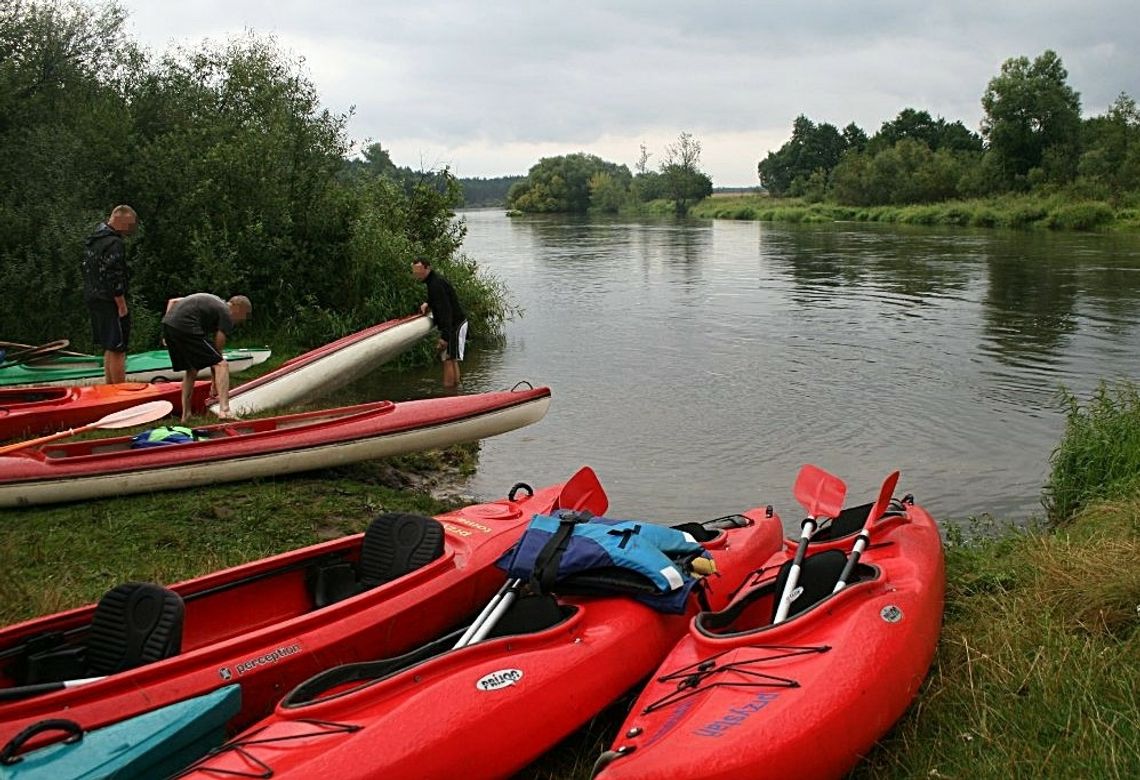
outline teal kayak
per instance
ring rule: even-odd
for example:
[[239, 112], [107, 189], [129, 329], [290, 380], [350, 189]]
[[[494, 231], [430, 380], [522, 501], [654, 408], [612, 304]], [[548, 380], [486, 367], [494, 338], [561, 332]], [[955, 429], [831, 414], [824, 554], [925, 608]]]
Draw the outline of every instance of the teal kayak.
[[[104, 382], [103, 361], [101, 356], [54, 356], [48, 359], [31, 363], [22, 363], [0, 368], [0, 388], [28, 385], [83, 385], [100, 384]], [[155, 350], [147, 352], [128, 354], [126, 365], [126, 382], [140, 382], [181, 381], [182, 372], [173, 370], [167, 350]], [[237, 373], [267, 360], [271, 353], [270, 349], [237, 349], [224, 351], [231, 373]], [[204, 379], [209, 377], [208, 369], [200, 374]]]
[[[42, 731], [35, 733], [36, 725], [13, 738], [0, 755], [0, 775], [15, 780], [56, 780], [63, 778], [94, 780], [105, 778], [159, 779], [170, 777], [224, 742], [224, 726], [240, 709], [240, 685], [232, 684], [209, 693], [188, 699], [85, 733], [73, 722], [65, 720], [41, 721]], [[54, 736], [67, 737], [64, 741], [19, 754], [20, 743], [28, 739]]]

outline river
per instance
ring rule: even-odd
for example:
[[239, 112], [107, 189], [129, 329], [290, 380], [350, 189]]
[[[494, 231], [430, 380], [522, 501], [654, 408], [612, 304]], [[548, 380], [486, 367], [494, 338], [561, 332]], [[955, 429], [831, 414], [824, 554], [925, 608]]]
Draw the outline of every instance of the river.
[[[583, 463], [595, 467], [611, 499], [611, 515], [668, 522], [701, 519], [771, 502], [790, 528], [803, 516], [790, 490], [800, 464], [815, 463], [846, 480], [850, 503], [870, 502], [888, 471], [902, 470], [898, 493], [910, 492], [945, 524], [985, 513], [1022, 523], [1039, 514], [1050, 454], [1065, 428], [1060, 386], [1086, 398], [1101, 379], [1134, 378], [1140, 355], [1140, 238], [1134, 236], [907, 228], [861, 224], [794, 225], [716, 220], [661, 221], [532, 216], [508, 219], [500, 209], [460, 212], [469, 228], [463, 251], [504, 282], [525, 315], [507, 324], [501, 345], [474, 337], [463, 367], [463, 392], [508, 388], [521, 380], [553, 388], [550, 413], [534, 426], [485, 441], [470, 489], [479, 496], [500, 496], [516, 481], [544, 484], [560, 481]], [[439, 394], [439, 366], [403, 375], [380, 375], [392, 399]]]

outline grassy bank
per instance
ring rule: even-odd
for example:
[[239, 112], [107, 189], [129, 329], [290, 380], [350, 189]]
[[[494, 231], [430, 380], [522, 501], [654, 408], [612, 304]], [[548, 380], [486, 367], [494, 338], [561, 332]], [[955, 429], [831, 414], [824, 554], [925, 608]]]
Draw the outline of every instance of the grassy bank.
[[1140, 203], [1115, 205], [1099, 200], [1085, 200], [1061, 195], [1046, 197], [1027, 195], [1010, 195], [994, 198], [911, 205], [854, 207], [827, 203], [810, 203], [794, 198], [784, 199], [753, 195], [737, 196], [713, 196], [695, 205], [690, 212], [692, 217], [802, 223], [845, 221], [997, 228], [1071, 230], [1140, 230]]

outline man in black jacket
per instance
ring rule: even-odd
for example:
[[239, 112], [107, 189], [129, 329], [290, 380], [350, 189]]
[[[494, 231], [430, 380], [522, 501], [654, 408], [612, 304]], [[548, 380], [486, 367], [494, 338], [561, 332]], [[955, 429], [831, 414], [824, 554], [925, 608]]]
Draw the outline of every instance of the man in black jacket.
[[463, 360], [468, 325], [465, 314], [451, 284], [432, 269], [430, 261], [419, 257], [412, 264], [412, 273], [419, 280], [425, 283], [427, 290], [427, 301], [420, 306], [421, 313], [431, 314], [440, 334], [437, 345], [443, 364], [443, 387], [453, 388], [458, 385], [460, 377], [459, 362]]
[[114, 208], [106, 222], [100, 224], [94, 233], [86, 239], [83, 263], [84, 297], [91, 316], [93, 341], [104, 348], [104, 377], [107, 384], [124, 382], [126, 357], [130, 330], [130, 317], [126, 299], [129, 282], [129, 272], [125, 257], [124, 238], [134, 233], [138, 222], [137, 214], [130, 206], [121, 205]]

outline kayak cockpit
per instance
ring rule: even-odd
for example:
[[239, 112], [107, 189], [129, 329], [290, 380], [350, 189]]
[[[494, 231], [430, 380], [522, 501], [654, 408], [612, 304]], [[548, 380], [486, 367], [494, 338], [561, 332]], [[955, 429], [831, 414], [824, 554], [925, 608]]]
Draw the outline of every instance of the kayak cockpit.
[[405, 513], [383, 513], [372, 521], [358, 545], [254, 571], [195, 590], [179, 593], [152, 583], [128, 582], [108, 591], [90, 613], [90, 622], [30, 637], [21, 644], [0, 650], [0, 698], [19, 698], [18, 688], [27, 688], [27, 696], [48, 691], [40, 686], [115, 674], [206, 647], [292, 619], [425, 570], [445, 557], [444, 529], [437, 519]]
[[[737, 598], [723, 610], [716, 612], [701, 612], [694, 620], [695, 629], [706, 636], [721, 637], [736, 636], [770, 628], [774, 625], [779, 596], [783, 591], [792, 563], [789, 559], [780, 569], [776, 576], [764, 579]], [[831, 549], [805, 558], [797, 589], [802, 589], [792, 603], [787, 616], [789, 621], [810, 611], [833, 595], [834, 589], [846, 562], [846, 556], [841, 550]], [[875, 580], [881, 576], [880, 570], [874, 566], [859, 564], [855, 568], [842, 593], [858, 584]]]

